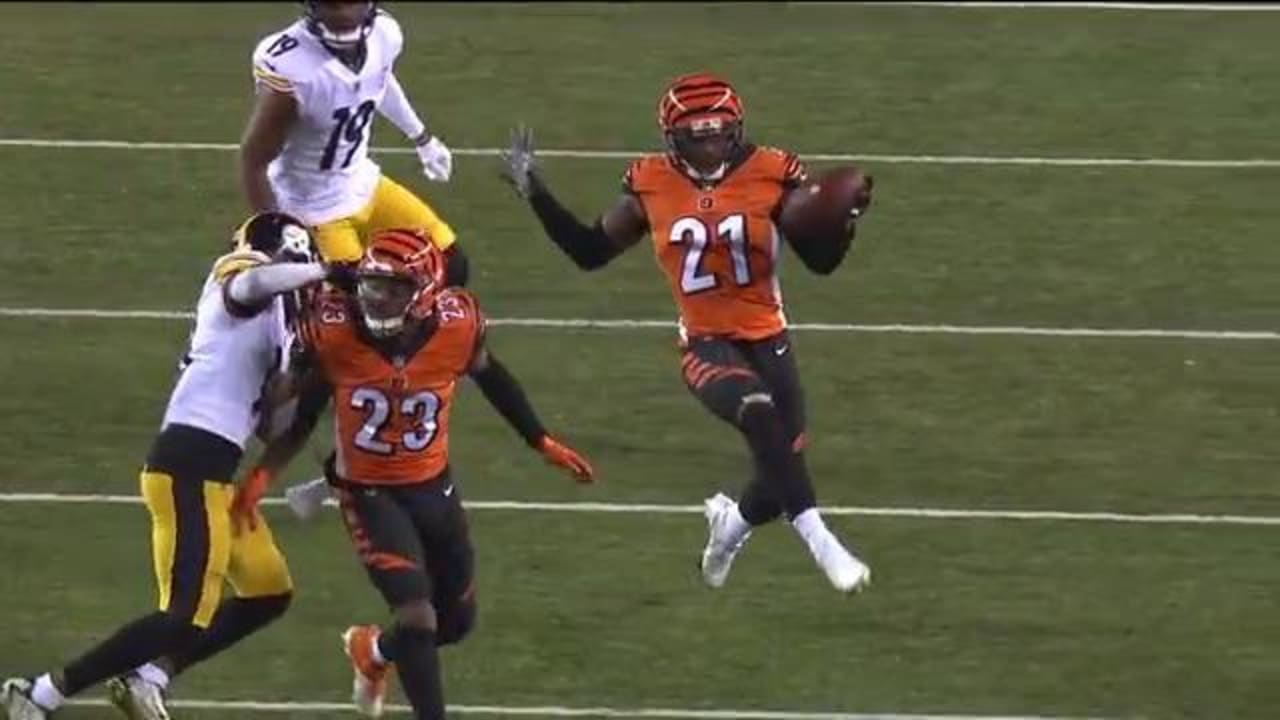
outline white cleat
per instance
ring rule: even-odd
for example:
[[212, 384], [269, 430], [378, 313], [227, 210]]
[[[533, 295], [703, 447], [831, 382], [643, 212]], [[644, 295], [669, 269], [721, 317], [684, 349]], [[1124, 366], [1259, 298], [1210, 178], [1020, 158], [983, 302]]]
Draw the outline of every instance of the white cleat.
[[285, 495], [287, 503], [291, 510], [299, 519], [308, 520], [320, 512], [324, 503], [330, 496], [330, 487], [324, 477], [319, 477], [307, 482], [291, 486], [286, 491]]
[[731, 535], [728, 520], [730, 510], [735, 506], [735, 501], [722, 493], [718, 493], [704, 501], [705, 508], [704, 513], [708, 522], [708, 540], [701, 558], [700, 567], [704, 583], [713, 588], [720, 588], [725, 584], [736, 555], [741, 549], [750, 535], [750, 530], [736, 538]]
[[826, 537], [819, 541], [812, 550], [815, 559], [834, 587], [839, 591], [845, 593], [856, 593], [868, 586], [871, 581], [871, 568], [847, 550], [833, 534], [827, 533]]
[[164, 689], [133, 672], [125, 676], [114, 678], [107, 683], [108, 695], [111, 703], [129, 720], [171, 720], [165, 702]]
[[11, 678], [4, 681], [0, 688], [0, 705], [4, 708], [8, 720], [47, 720], [50, 713], [34, 702], [30, 696], [32, 684], [29, 680], [22, 678]]

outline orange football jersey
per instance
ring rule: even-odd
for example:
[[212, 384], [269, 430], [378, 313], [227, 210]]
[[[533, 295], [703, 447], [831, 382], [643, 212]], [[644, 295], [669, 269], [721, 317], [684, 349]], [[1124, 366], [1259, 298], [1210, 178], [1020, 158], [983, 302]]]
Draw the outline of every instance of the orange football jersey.
[[667, 155], [649, 155], [636, 160], [627, 171], [623, 186], [640, 200], [647, 217], [656, 259], [668, 280], [681, 318], [682, 331], [690, 336], [713, 335], [753, 341], [776, 334], [787, 327], [776, 269], [781, 237], [771, 218], [784, 192], [804, 180], [805, 168], [794, 154], [762, 147], [748, 149], [749, 155], [716, 184], [705, 188], [693, 180]]
[[448, 465], [448, 434], [451, 403], [458, 378], [466, 374], [483, 337], [484, 320], [474, 296], [462, 289], [449, 289], [437, 296], [433, 310], [438, 327], [421, 347], [406, 357], [386, 357], [362, 336], [361, 319], [351, 310], [349, 296], [333, 293], [320, 296], [305, 326], [303, 342], [310, 348], [333, 392], [336, 459], [339, 475], [355, 484], [396, 485], [422, 482], [439, 476]]

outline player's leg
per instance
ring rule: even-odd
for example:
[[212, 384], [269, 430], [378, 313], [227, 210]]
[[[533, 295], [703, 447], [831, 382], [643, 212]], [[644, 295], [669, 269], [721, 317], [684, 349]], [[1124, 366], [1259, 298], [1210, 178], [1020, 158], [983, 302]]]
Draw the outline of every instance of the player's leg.
[[[159, 591], [158, 610], [121, 627], [110, 637], [58, 671], [42, 674], [32, 683], [29, 694], [34, 703], [50, 713], [71, 697], [98, 683], [127, 672], [150, 659], [178, 651], [195, 641], [202, 629], [208, 627], [217, 607], [230, 555], [231, 533], [229, 515], [232, 487], [226, 482], [197, 479], [203, 477], [224, 476], [201, 471], [193, 466], [209, 465], [198, 456], [172, 467], [150, 465], [141, 475], [141, 492], [152, 518], [152, 544], [154, 565]], [[232, 469], [239, 453], [228, 453]]]
[[363, 256], [362, 238], [358, 229], [367, 221], [367, 214], [371, 211], [370, 207], [353, 216], [339, 219], [312, 227], [312, 234], [323, 260], [327, 262], [356, 262]]
[[384, 175], [379, 181], [371, 203], [371, 211], [363, 231], [366, 237], [381, 230], [397, 228], [420, 229], [427, 233], [436, 247], [441, 250], [446, 250], [454, 244], [456, 236], [452, 228], [427, 203], [412, 192]]
[[344, 634], [344, 645], [355, 671], [353, 696], [359, 709], [368, 716], [376, 717], [381, 713], [386, 684], [386, 674], [393, 663], [417, 718], [443, 719], [444, 713], [438, 658], [435, 645], [436, 615], [430, 600], [432, 593], [431, 581], [424, 564], [424, 551], [407, 503], [401, 497], [411, 491], [398, 488], [346, 488], [338, 491], [340, 508], [351, 539], [372, 582], [393, 611], [394, 621], [391, 627], [384, 630], [372, 625], [352, 626]]
[[461, 491], [448, 475], [434, 481], [414, 495], [414, 518], [426, 552], [426, 567], [431, 575], [433, 588], [432, 603], [437, 615], [436, 641], [439, 647], [461, 642], [474, 629], [477, 613], [474, 550], [470, 539], [468, 518], [462, 503]]
[[[764, 384], [732, 342], [711, 338], [693, 338], [686, 346], [682, 359], [682, 373], [687, 387], [711, 413], [746, 433], [741, 421], [744, 405], [748, 399], [768, 396]], [[706, 514], [710, 534], [700, 562], [704, 582], [713, 587], [721, 587], [726, 580], [734, 558], [749, 537], [753, 526], [773, 519], [780, 512], [773, 509], [777, 502], [776, 469], [764, 461], [753, 447], [753, 464], [759, 469], [743, 497], [754, 497], [764, 509], [749, 519], [739, 504], [721, 492], [706, 500]], [[753, 443], [747, 435], [748, 445]]]
[[166, 687], [171, 678], [223, 651], [266, 626], [284, 614], [292, 601], [293, 586], [287, 563], [276, 542], [265, 518], [260, 518], [256, 528], [247, 528], [233, 536], [227, 576], [235, 596], [224, 599], [218, 608], [210, 625], [193, 644], [172, 656], [161, 658], [140, 668], [138, 673], [142, 681]]
[[740, 501], [744, 516], [749, 519], [763, 507], [767, 510], [778, 508], [785, 512], [793, 528], [805, 543], [818, 564], [837, 588], [844, 591], [858, 590], [870, 580], [870, 569], [847, 549], [827, 527], [816, 504], [816, 497], [804, 454], [805, 438], [805, 403], [793, 347], [788, 334], [784, 332], [764, 340], [742, 344], [743, 354], [768, 388], [778, 412], [792, 454], [795, 478], [807, 488], [807, 493], [796, 494], [790, 501], [779, 501], [769, 507], [769, 501], [756, 502], [749, 488]]

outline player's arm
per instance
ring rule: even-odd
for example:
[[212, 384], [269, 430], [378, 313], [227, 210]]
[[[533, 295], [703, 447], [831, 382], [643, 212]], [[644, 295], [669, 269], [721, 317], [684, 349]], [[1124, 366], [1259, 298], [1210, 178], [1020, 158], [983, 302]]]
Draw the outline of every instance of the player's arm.
[[[808, 238], [787, 236], [787, 241], [805, 266], [817, 275], [829, 275], [839, 267], [846, 257], [856, 233], [856, 221], [867, 209], [871, 201], [872, 179], [867, 177], [865, 198], [850, 211], [842, 234], [835, 238]], [[791, 193], [799, 191], [809, 178], [803, 163], [795, 155], [788, 155], [783, 177], [784, 192], [774, 211], [775, 225]]]
[[294, 371], [294, 377], [300, 385], [298, 405], [293, 422], [284, 432], [268, 442], [254, 466], [237, 486], [231, 509], [233, 525], [237, 532], [256, 529], [258, 522], [258, 505], [273, 481], [306, 444], [329, 400], [330, 390], [318, 371], [301, 362], [299, 368]]
[[240, 143], [239, 162], [241, 186], [249, 205], [255, 213], [278, 209], [276, 199], [268, 178], [267, 170], [269, 165], [282, 151], [289, 132], [298, 117], [297, 102], [292, 93], [285, 90], [284, 84], [278, 87], [265, 81], [260, 81], [255, 103]]
[[223, 299], [228, 312], [237, 317], [252, 317], [266, 307], [276, 295], [296, 290], [328, 278], [331, 273], [330, 266], [320, 263], [300, 263], [280, 262], [252, 267], [236, 272], [223, 284]]
[[378, 111], [404, 133], [407, 138], [414, 144], [426, 177], [434, 181], [447, 181], [451, 175], [452, 163], [451, 151], [441, 140], [430, 132], [409, 101], [396, 75], [391, 73], [384, 94], [378, 106]]
[[591, 482], [595, 473], [588, 461], [577, 452], [561, 443], [549, 434], [539, 419], [520, 383], [498, 359], [481, 343], [477, 349], [468, 372], [492, 406], [525, 441], [529, 446], [537, 450], [551, 463], [566, 469], [580, 482]]
[[514, 130], [511, 150], [503, 155], [505, 163], [503, 175], [518, 193], [529, 202], [549, 238], [583, 270], [593, 270], [604, 266], [627, 249], [640, 242], [648, 231], [647, 217], [638, 199], [630, 193], [623, 193], [612, 206], [591, 225], [586, 225], [556, 199], [535, 166], [532, 131], [526, 128]]
[[332, 390], [319, 371], [313, 367], [298, 371], [298, 406], [293, 422], [278, 436], [267, 444], [255, 464], [254, 472], [264, 472], [270, 480], [279, 475], [305, 446], [318, 423], [331, 398]]
[[807, 269], [819, 275], [830, 275], [841, 265], [849, 250], [855, 234], [855, 222], [851, 219], [848, 224], [847, 233], [833, 240], [812, 240], [787, 236], [788, 243]]

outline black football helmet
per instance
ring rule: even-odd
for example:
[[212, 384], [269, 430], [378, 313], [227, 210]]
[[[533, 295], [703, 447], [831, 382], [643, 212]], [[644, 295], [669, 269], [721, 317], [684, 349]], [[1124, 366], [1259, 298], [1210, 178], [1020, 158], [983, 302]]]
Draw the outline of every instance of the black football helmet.
[[288, 214], [277, 212], [264, 212], [253, 215], [238, 227], [232, 238], [233, 249], [258, 251], [275, 260], [290, 262], [317, 262], [319, 255], [313, 238], [303, 222]]

